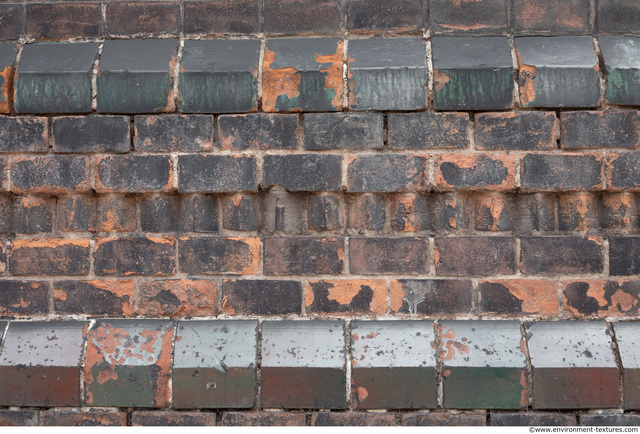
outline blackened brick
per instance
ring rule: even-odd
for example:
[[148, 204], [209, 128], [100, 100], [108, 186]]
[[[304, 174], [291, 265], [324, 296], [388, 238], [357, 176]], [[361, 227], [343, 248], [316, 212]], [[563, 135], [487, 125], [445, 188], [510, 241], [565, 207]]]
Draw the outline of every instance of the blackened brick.
[[538, 190], [596, 190], [602, 188], [602, 164], [601, 157], [594, 155], [559, 155], [529, 154], [522, 159], [522, 185], [525, 189]]
[[523, 111], [521, 112], [495, 113], [483, 113], [475, 115], [476, 128], [475, 132], [476, 148], [490, 150], [544, 150], [557, 148], [556, 137], [559, 124], [556, 114], [552, 112]]
[[221, 422], [222, 426], [236, 426], [240, 427], [253, 426], [305, 426], [305, 413], [299, 412], [284, 412], [262, 411], [252, 412], [223, 412]]
[[390, 149], [450, 149], [465, 148], [469, 146], [468, 132], [469, 120], [469, 115], [465, 113], [446, 113], [424, 112], [422, 113], [389, 113], [388, 118], [388, 140]]
[[311, 415], [311, 426], [356, 426], [360, 427], [373, 426], [395, 426], [395, 415], [392, 413], [376, 413], [354, 412], [339, 413], [333, 412], [319, 412]]
[[504, 274], [514, 274], [516, 270], [515, 255], [515, 238], [509, 237], [452, 237], [448, 238], [436, 237], [435, 242], [435, 254], [436, 274], [443, 275], [481, 275]]
[[536, 34], [550, 34], [554, 35], [565, 34], [589, 34], [589, 0], [515, 0], [513, 4], [513, 23], [514, 29], [517, 33]]
[[170, 275], [175, 273], [175, 238], [171, 237], [135, 237], [131, 238], [100, 238], [96, 241], [94, 258], [95, 274], [100, 275], [120, 276], [139, 275]]
[[350, 32], [357, 33], [373, 33], [381, 31], [419, 31], [424, 25], [424, 16], [422, 2], [418, 0], [377, 0], [373, 1], [361, 0], [349, 0], [347, 4], [346, 15], [347, 13], [347, 27]]
[[448, 190], [452, 189], [461, 190], [507, 190], [515, 187], [515, 176], [516, 168], [515, 157], [508, 155], [494, 155], [488, 154], [482, 155], [447, 154], [435, 156], [435, 187], [440, 190]]
[[452, 0], [431, 0], [429, 11], [432, 29], [436, 34], [502, 34], [506, 33], [508, 24], [508, 2], [504, 0], [476, 0], [471, 2]]
[[24, 27], [24, 5], [16, 3], [7, 3], [0, 6], [0, 16], [2, 20], [2, 27], [0, 30], [0, 39], [5, 40], [15, 40], [22, 36]]
[[169, 196], [158, 195], [141, 198], [140, 209], [141, 229], [146, 232], [175, 232], [179, 231], [190, 232], [217, 232], [218, 228], [217, 199], [213, 196], [191, 195]]
[[271, 34], [289, 34], [312, 33], [334, 33], [338, 31], [340, 27], [340, 2], [336, 0], [316, 0], [312, 2], [304, 0], [265, 0], [263, 12], [264, 16], [264, 32]]
[[128, 152], [130, 148], [130, 124], [129, 117], [123, 116], [81, 116], [76, 117], [55, 117], [52, 121], [52, 139], [54, 152], [63, 153], [73, 153], [94, 152], [117, 153]]
[[562, 112], [561, 116], [562, 124], [562, 134], [561, 141], [563, 149], [621, 148], [632, 149], [640, 147], [640, 112], [633, 110], [611, 110], [609, 111], [596, 111]]
[[490, 416], [490, 425], [493, 426], [572, 426], [576, 425], [576, 418], [575, 414], [554, 413], [534, 412], [530, 413], [492, 413]]
[[599, 237], [582, 238], [578, 237], [523, 237], [521, 241], [521, 271], [526, 274], [574, 274], [599, 273], [603, 271], [603, 239]]
[[630, 190], [635, 191], [640, 189], [640, 153], [636, 152], [630, 153], [606, 155], [606, 173], [609, 190]]
[[12, 217], [12, 221], [13, 232], [20, 233], [26, 233], [31, 234], [43, 232], [51, 232], [53, 227], [53, 216], [55, 199], [47, 197], [21, 197], [15, 199]]
[[186, 155], [178, 157], [179, 175], [178, 191], [182, 193], [197, 192], [205, 193], [210, 192], [235, 192], [244, 190], [257, 191], [256, 162], [255, 157], [245, 156], [229, 156], [209, 155], [205, 156], [195, 155]]
[[202, 238], [181, 238], [179, 242], [179, 258], [181, 271], [191, 274], [220, 274], [224, 273], [237, 274], [256, 274], [258, 270], [258, 265], [260, 253], [260, 238], [240, 238], [204, 237]]
[[155, 411], [134, 411], [132, 414], [132, 426], [160, 426], [164, 427], [169, 426], [215, 426], [216, 422], [216, 412], [199, 412]]
[[281, 275], [314, 274], [341, 274], [343, 270], [344, 246], [344, 239], [334, 237], [320, 238], [298, 237], [264, 237], [264, 274]]
[[263, 186], [267, 187], [274, 184], [280, 185], [290, 191], [339, 191], [342, 186], [342, 175], [341, 171], [342, 157], [337, 155], [300, 154], [298, 155], [268, 155], [264, 157], [263, 180]]
[[37, 40], [48, 39], [89, 38], [96, 38], [100, 36], [101, 5], [97, 4], [79, 3], [34, 3], [25, 5], [26, 9], [26, 30], [28, 35]]
[[308, 227], [313, 230], [320, 231], [336, 231], [341, 229], [343, 225], [341, 214], [341, 201], [335, 197], [327, 195], [318, 195], [309, 197], [308, 202], [307, 214], [308, 218]]
[[46, 315], [49, 311], [49, 284], [45, 282], [41, 281], [0, 280], [0, 316], [21, 316]]
[[426, 189], [427, 183], [427, 158], [423, 156], [403, 155], [373, 155], [367, 156], [352, 157], [348, 163], [348, 185], [347, 190], [351, 192], [399, 192], [403, 191], [412, 192]]
[[637, 315], [640, 307], [640, 281], [636, 280], [586, 280], [563, 281], [564, 311], [576, 317], [596, 316], [600, 317], [633, 316]]
[[74, 195], [72, 196], [62, 197], [58, 199], [57, 207], [58, 223], [58, 229], [65, 232], [72, 232], [95, 231], [97, 227], [97, 202], [95, 197], [91, 196]]
[[634, 414], [580, 414], [579, 418], [581, 426], [640, 426], [640, 415]]
[[47, 118], [41, 117], [29, 117], [25, 116], [17, 117], [0, 116], [0, 152], [46, 152], [48, 149], [48, 143]]
[[146, 152], [205, 152], [213, 150], [213, 115], [138, 115], [134, 119], [134, 146], [136, 150]]
[[603, 194], [601, 210], [600, 222], [603, 229], [624, 229], [628, 230], [634, 228], [638, 228], [640, 224], [640, 218], [637, 197], [630, 193], [625, 193], [613, 194]]
[[96, 191], [105, 192], [138, 193], [156, 191], [167, 191], [173, 188], [174, 167], [170, 156], [140, 155], [131, 155], [129, 156], [113, 156], [97, 157], [96, 162]]
[[106, 32], [112, 36], [156, 36], [166, 34], [176, 35], [178, 31], [180, 10], [180, 5], [174, 2], [168, 3], [116, 2], [106, 4]]
[[430, 226], [430, 219], [426, 197], [421, 195], [411, 194], [409, 195], [395, 196], [391, 198], [390, 215], [392, 230], [403, 232], [415, 232], [427, 230]]
[[40, 239], [24, 239], [12, 241], [10, 248], [10, 269], [12, 274], [17, 275], [86, 275], [89, 270], [89, 247], [90, 241], [86, 239], [64, 239], [42, 238]]
[[49, 410], [41, 412], [40, 425], [45, 426], [82, 426], [86, 427], [91, 426], [127, 426], [127, 413], [123, 411], [107, 411], [95, 410], [85, 411], [63, 410]]
[[134, 291], [134, 280], [68, 280], [68, 281], [54, 281], [54, 309], [57, 314], [67, 314], [121, 316], [129, 316], [133, 314]]
[[137, 229], [136, 210], [136, 202], [134, 197], [127, 196], [103, 195], [98, 198], [97, 205], [97, 230], [100, 232], [131, 232]]
[[162, 316], [188, 317], [193, 316], [209, 316], [217, 314], [216, 292], [218, 287], [215, 281], [202, 279], [160, 280], [155, 279], [140, 282], [138, 286], [139, 290], [139, 300], [136, 314], [155, 317]]
[[53, 157], [21, 157], [12, 163], [12, 173], [13, 191], [18, 192], [41, 193], [88, 192], [90, 184], [88, 174], [89, 159], [84, 157], [70, 156], [55, 156]]
[[553, 281], [524, 279], [502, 279], [502, 280], [480, 281], [478, 287], [480, 301], [479, 305], [481, 312], [496, 315], [543, 315], [552, 317], [558, 315], [558, 292], [557, 283]]
[[0, 195], [0, 233], [8, 233], [13, 231], [12, 226], [13, 202], [13, 197], [9, 195]]
[[521, 218], [520, 224], [524, 227], [529, 226], [530, 229], [541, 231], [552, 231], [556, 229], [555, 206], [555, 197], [551, 194], [535, 193], [537, 194], [520, 195], [518, 202]]
[[561, 231], [585, 231], [591, 229], [599, 229], [600, 225], [599, 220], [599, 203], [598, 198], [589, 193], [577, 193], [573, 194], [565, 194], [560, 196], [558, 200], [558, 229]]
[[610, 269], [610, 275], [623, 275], [640, 274], [640, 237], [612, 237], [609, 239], [610, 249], [609, 253]]
[[387, 286], [385, 280], [369, 279], [348, 280], [342, 279], [334, 279], [326, 280], [310, 280], [305, 289], [305, 299], [306, 313], [322, 314], [347, 314], [351, 315], [358, 314], [385, 314], [387, 310]]
[[515, 207], [515, 200], [514, 196], [497, 194], [488, 194], [476, 197], [475, 204], [475, 229], [481, 231], [509, 231], [513, 229], [517, 219]]
[[402, 425], [405, 426], [482, 426], [486, 425], [486, 414], [460, 413], [438, 413], [418, 412], [416, 413], [404, 413], [402, 416]]
[[256, 231], [262, 229], [262, 218], [261, 203], [259, 197], [250, 195], [243, 195], [242, 194], [223, 198], [223, 227], [226, 229], [244, 231]]
[[184, 1], [184, 7], [183, 29], [186, 34], [229, 34], [237, 33], [241, 34], [256, 33], [259, 31], [259, 20], [258, 16], [259, 4], [259, 0], [207, 0], [203, 1], [198, 0], [194, 1]]
[[351, 238], [349, 242], [350, 268], [352, 274], [420, 274], [429, 272], [429, 240], [425, 238]]
[[34, 410], [2, 410], [0, 413], [0, 426], [36, 426], [38, 419], [38, 412]]
[[359, 231], [370, 230], [379, 231], [383, 229], [386, 221], [385, 201], [382, 196], [368, 194], [352, 196], [348, 201], [348, 227]]
[[613, 33], [622, 32], [636, 33], [640, 31], [640, 5], [634, 0], [600, 0], [597, 5], [596, 20], [596, 24], [600, 32], [611, 32]]
[[472, 306], [472, 287], [471, 280], [392, 280], [390, 284], [390, 306], [392, 312], [427, 315], [441, 315], [470, 314]]
[[218, 119], [219, 140], [222, 148], [231, 150], [262, 149], [293, 149], [297, 147], [298, 122], [298, 116], [290, 114], [267, 114], [258, 113], [254, 114], [232, 115], [221, 115]]
[[433, 229], [438, 232], [445, 231], [450, 231], [469, 228], [473, 226], [471, 219], [471, 213], [472, 205], [463, 197], [457, 194], [450, 193], [430, 195], [431, 216]]
[[355, 149], [381, 149], [383, 145], [383, 117], [381, 113], [309, 113], [304, 115], [304, 143], [305, 149], [310, 150]]
[[292, 281], [264, 280], [229, 280], [224, 282], [222, 290], [222, 299], [221, 312], [227, 314], [279, 315], [284, 314], [300, 314], [302, 306], [302, 287], [300, 282]]

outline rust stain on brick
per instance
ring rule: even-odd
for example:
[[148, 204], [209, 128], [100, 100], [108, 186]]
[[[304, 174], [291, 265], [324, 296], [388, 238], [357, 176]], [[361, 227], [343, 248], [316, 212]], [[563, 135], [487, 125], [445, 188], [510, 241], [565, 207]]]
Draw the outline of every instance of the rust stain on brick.
[[326, 55], [321, 55], [319, 54], [315, 56], [316, 61], [321, 64], [326, 63], [330, 63], [329, 67], [320, 70], [321, 72], [326, 73], [325, 80], [325, 89], [332, 89], [336, 92], [331, 103], [336, 109], [340, 110], [342, 107], [342, 89], [343, 81], [342, 77], [343, 51], [343, 42], [339, 41], [337, 44], [337, 50], [334, 54]]
[[[271, 66], [275, 61], [276, 56], [275, 52], [265, 48], [263, 64], [263, 103], [265, 111], [276, 111], [275, 107], [278, 96], [285, 94], [290, 99], [299, 96], [300, 92], [298, 87], [301, 80], [301, 76], [297, 72], [296, 68], [289, 67], [278, 69], [272, 69]], [[292, 111], [301, 111], [299, 108]]]
[[229, 304], [229, 300], [227, 295], [222, 296], [221, 307], [221, 313], [226, 314], [232, 315], [235, 314], [235, 309]]
[[434, 87], [436, 91], [439, 91], [443, 89], [450, 80], [450, 77], [446, 74], [442, 72], [440, 72], [437, 68], [435, 69], [434, 70]]
[[10, 65], [0, 71], [0, 75], [3, 79], [3, 83], [0, 89], [0, 113], [10, 113], [10, 102], [11, 96], [10, 90], [12, 78], [12, 73], [13, 69], [12, 65]]
[[519, 67], [519, 82], [521, 102], [524, 105], [531, 103], [535, 100], [536, 96], [535, 82], [536, 72], [536, 68], [531, 65], [527, 65], [523, 63], [517, 49], [516, 50], [516, 54]]

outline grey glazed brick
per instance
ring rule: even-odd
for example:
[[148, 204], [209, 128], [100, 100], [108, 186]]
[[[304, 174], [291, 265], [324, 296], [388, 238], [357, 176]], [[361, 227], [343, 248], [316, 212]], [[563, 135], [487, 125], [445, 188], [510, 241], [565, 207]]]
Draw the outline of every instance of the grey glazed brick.
[[94, 42], [86, 43], [78, 43], [48, 42], [25, 45], [22, 52], [19, 66], [15, 77], [14, 102], [15, 108], [18, 113], [86, 113], [91, 111], [92, 90], [91, 85], [91, 72], [98, 53], [99, 44]]
[[75, 117], [53, 117], [51, 131], [53, 141], [52, 145], [54, 152], [63, 153], [99, 152], [110, 153], [122, 153], [130, 151], [130, 119], [126, 116], [79, 116]]
[[304, 147], [308, 150], [318, 150], [381, 149], [383, 145], [383, 115], [379, 113], [309, 113], [304, 115]]
[[384, 39], [365, 39], [353, 40], [349, 42], [349, 105], [352, 110], [414, 110], [426, 108], [426, 88], [428, 76], [426, 65], [426, 50], [421, 38], [386, 38]]
[[599, 63], [593, 45], [592, 36], [559, 36], [557, 37], [524, 37], [515, 39], [515, 43], [519, 66], [519, 83], [521, 104], [525, 107], [576, 107], [581, 108], [594, 107], [598, 105], [600, 93], [600, 82], [598, 72]]
[[299, 154], [295, 155], [268, 155], [264, 157], [263, 178], [263, 186], [267, 187], [274, 184], [281, 186], [292, 192], [305, 191], [340, 191], [342, 184], [342, 176], [341, 171], [342, 157], [338, 155]]
[[184, 45], [179, 78], [180, 102], [180, 111], [188, 113], [242, 113], [256, 109], [258, 63], [259, 59], [260, 41], [256, 40], [201, 40], [199, 41], [186, 41]]
[[640, 105], [640, 38], [625, 36], [609, 36], [603, 35], [598, 38], [604, 62], [607, 79], [606, 99], [608, 103], [620, 105]]

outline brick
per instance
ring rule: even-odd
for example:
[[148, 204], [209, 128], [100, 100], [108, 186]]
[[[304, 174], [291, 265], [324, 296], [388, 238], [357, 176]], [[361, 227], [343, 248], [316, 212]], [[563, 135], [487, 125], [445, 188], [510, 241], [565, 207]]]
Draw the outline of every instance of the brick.
[[381, 196], [365, 194], [353, 196], [347, 201], [348, 215], [348, 227], [357, 230], [361, 233], [365, 230], [379, 231], [383, 229], [385, 224], [386, 218], [385, 199]]
[[134, 280], [66, 280], [64, 281], [54, 281], [54, 309], [57, 314], [86, 315], [129, 316], [133, 315], [134, 291]]
[[422, 112], [418, 113], [388, 113], [388, 141], [390, 149], [452, 149], [465, 148], [469, 146], [468, 132], [469, 124], [469, 115], [465, 113], [454, 113]]
[[99, 4], [93, 4], [75, 2], [71, 3], [33, 3], [25, 5], [26, 13], [26, 32], [32, 38], [37, 40], [48, 39], [89, 38], [96, 38], [100, 37], [101, 8]]
[[304, 195], [294, 194], [290, 194], [279, 188], [269, 190], [268, 194], [263, 197], [263, 220], [265, 228], [268, 233], [279, 231], [289, 234], [299, 234], [306, 230], [305, 223], [306, 223], [305, 212], [306, 201]]
[[344, 239], [339, 237], [314, 238], [310, 237], [264, 237], [264, 274], [281, 275], [310, 274], [342, 274], [344, 263]]
[[53, 117], [52, 122], [52, 149], [58, 153], [81, 153], [90, 152], [119, 153], [130, 152], [130, 119], [126, 116], [73, 116], [71, 117]]
[[293, 149], [297, 147], [298, 122], [298, 115], [280, 114], [272, 114], [254, 113], [256, 114], [232, 115], [222, 115], [218, 117], [218, 131], [221, 148], [229, 150], [243, 150], [254, 149], [258, 150], [279, 149]]
[[[137, 113], [170, 112], [175, 109], [172, 81], [173, 67], [177, 57], [178, 41], [169, 39], [141, 39], [137, 40], [111, 40], [105, 41], [100, 60], [99, 71], [97, 78], [97, 108], [99, 113]], [[121, 5], [127, 6], [128, 2]]]
[[640, 191], [640, 153], [634, 152], [629, 153], [613, 154], [606, 156], [606, 166], [605, 170], [608, 183], [607, 188], [610, 190], [618, 191], [622, 190], [627, 191]]
[[[637, 324], [631, 323], [620, 323], [613, 323], [618, 350], [620, 356], [623, 382], [623, 400], [625, 409], [636, 409], [640, 408], [640, 366], [637, 361], [638, 350], [640, 347], [640, 341], [638, 338], [638, 329]], [[639, 288], [638, 284], [640, 282], [635, 282], [636, 295]], [[640, 419], [636, 419], [636, 423], [640, 422]]]
[[521, 179], [522, 187], [529, 190], [560, 190], [564, 191], [587, 190], [597, 190], [602, 188], [603, 177], [602, 172], [602, 158], [597, 155], [586, 154], [562, 155], [528, 154], [522, 158]]
[[78, 321], [36, 322], [12, 322], [6, 332], [0, 364], [0, 406], [32, 406], [36, 407], [61, 406], [80, 406], [80, 378], [83, 350], [88, 326], [88, 322]]
[[367, 34], [387, 31], [410, 32], [415, 32], [421, 30], [424, 26], [424, 18], [422, 1], [416, 0], [403, 0], [399, 1], [381, 0], [370, 1], [358, 0], [349, 0], [346, 4], [347, 26], [348, 31], [354, 33], [362, 33]]
[[603, 250], [603, 238], [597, 237], [521, 237], [521, 250], [520, 269], [525, 274], [578, 274], [601, 273], [604, 267]]
[[178, 192], [183, 193], [195, 192], [202, 193], [213, 193], [236, 192], [244, 190], [251, 191], [257, 191], [256, 159], [252, 156], [204, 155], [183, 155], [178, 157], [178, 164], [180, 176], [178, 183]]
[[49, 410], [41, 412], [40, 423], [43, 426], [123, 426], [127, 426], [127, 413], [123, 411], [81, 410], [83, 411], [69, 410]]
[[504, 0], [483, 0], [468, 2], [459, 2], [455, 0], [432, 0], [429, 8], [432, 30], [437, 34], [472, 34], [476, 35], [487, 34], [505, 34], [508, 28], [508, 2]]
[[515, 157], [508, 155], [494, 155], [490, 154], [480, 155], [450, 154], [440, 154], [435, 156], [435, 176], [434, 183], [437, 190], [507, 190], [515, 188], [515, 178], [516, 166]]
[[640, 416], [636, 414], [582, 414], [579, 416], [580, 420], [580, 425], [587, 426], [640, 426]]
[[640, 258], [640, 237], [609, 237], [609, 251], [610, 275], [623, 275], [640, 274], [640, 261], [637, 260]]
[[216, 294], [217, 286], [216, 282], [205, 280], [193, 280], [184, 279], [180, 280], [151, 280], [141, 281], [138, 285], [138, 305], [137, 314], [155, 317], [173, 317], [208, 316], [217, 314], [216, 301]]
[[558, 301], [558, 284], [554, 281], [523, 279], [500, 279], [496, 280], [481, 281], [478, 283], [479, 301], [479, 308], [482, 313], [494, 315], [523, 316], [538, 315], [554, 317], [558, 315], [559, 310]]
[[[442, 321], [438, 327], [444, 379], [444, 408], [467, 409], [482, 408], [499, 409], [503, 408], [514, 409], [526, 408], [528, 404], [527, 365], [524, 340], [521, 334], [519, 321], [479, 321]], [[475, 393], [468, 392], [474, 389]]]
[[370, 155], [350, 157], [348, 161], [348, 176], [347, 191], [352, 192], [413, 192], [422, 191], [427, 188], [428, 176], [427, 164], [428, 160], [426, 156], [404, 155], [398, 154], [396, 155]]
[[387, 38], [383, 39], [357, 39], [349, 42], [349, 105], [351, 110], [414, 110], [423, 109], [427, 107], [426, 91], [428, 76], [426, 65], [426, 52], [422, 40], [418, 38]]
[[260, 198], [256, 196], [241, 194], [223, 198], [223, 227], [226, 229], [242, 231], [259, 231], [262, 227], [262, 208]]
[[585, 231], [591, 229], [599, 229], [599, 202], [597, 198], [589, 193], [575, 193], [561, 195], [558, 200], [558, 227], [560, 231]]
[[302, 408], [345, 409], [347, 405], [345, 394], [346, 379], [345, 370], [346, 366], [345, 349], [344, 322], [338, 321], [263, 321], [262, 328], [261, 404], [266, 408]]
[[604, 32], [636, 32], [640, 31], [640, 5], [633, 0], [602, 0], [597, 3], [596, 18], [596, 25], [599, 31]]
[[[512, 104], [513, 78], [514, 73], [509, 42], [506, 37], [479, 37], [471, 38], [433, 37], [432, 42], [434, 77], [434, 106], [436, 110], [493, 110], [510, 108]], [[488, 0], [484, 0], [480, 2], [467, 3], [473, 5], [484, 5]], [[489, 94], [482, 89], [493, 89]], [[450, 53], [457, 53], [453, 57]]]
[[223, 320], [213, 321], [182, 321], [178, 324], [173, 367], [173, 400], [175, 408], [249, 408], [253, 406], [257, 387], [256, 373], [257, 357], [258, 322], [254, 320], [227, 321]]
[[94, 265], [96, 275], [111, 276], [149, 275], [157, 276], [174, 274], [176, 270], [175, 263], [175, 245], [176, 239], [172, 237], [132, 237], [128, 238], [100, 238], [95, 242]]
[[12, 224], [13, 232], [18, 233], [25, 233], [32, 234], [46, 232], [51, 232], [53, 228], [54, 198], [44, 197], [33, 197], [22, 197], [16, 198], [12, 215]]
[[383, 115], [379, 113], [356, 113], [346, 112], [344, 113], [309, 113], [304, 115], [304, 147], [308, 150], [360, 149], [383, 149]]
[[640, 126], [640, 112], [632, 110], [613, 110], [605, 112], [599, 111], [561, 112], [562, 126], [562, 148], [567, 149], [621, 148], [632, 149], [640, 147], [640, 136], [637, 130]]
[[600, 82], [598, 74], [599, 62], [593, 47], [592, 36], [555, 36], [553, 37], [524, 37], [515, 39], [516, 51], [519, 67], [519, 84], [521, 104], [525, 107], [596, 107], [599, 101], [600, 91]]
[[475, 115], [475, 140], [476, 148], [486, 150], [524, 150], [528, 151], [557, 149], [556, 139], [559, 122], [555, 112], [521, 111], [523, 112], [489, 113], [480, 113]]
[[313, 230], [320, 231], [339, 231], [343, 226], [341, 211], [342, 206], [339, 198], [327, 195], [315, 195], [309, 197], [308, 202], [307, 214], [308, 218], [308, 227]]
[[517, 222], [516, 209], [516, 196], [489, 193], [476, 197], [475, 204], [475, 229], [481, 231], [509, 231], [513, 230]]
[[640, 83], [640, 63], [636, 60], [640, 52], [640, 41], [636, 38], [624, 36], [606, 36], [602, 35], [598, 39], [603, 58], [607, 80], [607, 86], [605, 94], [606, 99], [610, 104], [623, 105], [638, 105], [640, 102], [640, 93], [636, 92], [636, 88]]
[[144, 152], [208, 152], [213, 150], [214, 146], [213, 132], [214, 128], [213, 116], [209, 115], [136, 115], [134, 119], [134, 146], [136, 150]]
[[522, 221], [525, 225], [529, 225], [533, 230], [542, 231], [552, 231], [556, 229], [555, 202], [555, 197], [550, 194], [537, 193], [520, 196], [519, 205], [521, 212], [525, 216]]
[[439, 232], [443, 231], [448, 232], [472, 227], [471, 217], [470, 212], [471, 208], [465, 198], [452, 193], [430, 195], [430, 200], [433, 228]]
[[221, 310], [223, 314], [274, 315], [300, 314], [302, 307], [302, 287], [300, 282], [277, 280], [227, 280], [223, 282]]
[[310, 426], [337, 426], [362, 427], [375, 426], [379, 427], [384, 426], [395, 426], [395, 418], [393, 413], [379, 414], [374, 413], [354, 412], [339, 413], [323, 411], [324, 412], [312, 413]]
[[405, 426], [484, 426], [486, 423], [486, 414], [460, 413], [452, 413], [416, 412], [414, 413], [402, 413], [402, 425]]
[[141, 193], [159, 191], [168, 191], [173, 189], [174, 175], [174, 167], [170, 156], [160, 155], [124, 155], [122, 156], [101, 156], [96, 158], [96, 191], [100, 192]]
[[218, 232], [218, 218], [217, 197], [207, 195], [186, 195], [172, 196], [157, 195], [140, 198], [140, 218], [142, 231], [147, 232]]
[[305, 413], [299, 412], [289, 412], [283, 411], [279, 412], [271, 411], [253, 411], [249, 412], [226, 412], [222, 413], [221, 426], [237, 426], [241, 427], [252, 426], [305, 426]]
[[163, 408], [169, 405], [169, 389], [170, 367], [174, 326], [172, 322], [163, 320], [136, 320], [116, 319], [112, 320], [99, 320], [89, 333], [84, 369], [85, 401], [86, 405], [92, 407], [112, 406], [117, 407], [148, 407]]
[[110, 36], [135, 36], [139, 37], [144, 36], [151, 37], [165, 35], [177, 35], [179, 29], [180, 13], [180, 9], [179, 4], [172, 2], [162, 3], [164, 2], [145, 3], [141, 2], [130, 2], [122, 3], [116, 2], [106, 4], [105, 27], [105, 32]]
[[437, 315], [470, 314], [472, 307], [472, 285], [470, 280], [390, 280], [390, 307], [392, 312], [405, 313], [416, 315]]
[[20, 116], [14, 117], [0, 116], [0, 152], [46, 152], [49, 148], [48, 143], [49, 137], [47, 128], [47, 118], [41, 117]]
[[[282, 111], [338, 111], [342, 109], [343, 73], [343, 42], [337, 38], [293, 38], [289, 39], [267, 39], [263, 64], [263, 110], [267, 112]], [[265, 29], [269, 29], [268, 21], [270, 5], [291, 6], [296, 3], [304, 5], [306, 14], [312, 11], [310, 3], [303, 0], [273, 0], [265, 4]], [[297, 13], [289, 8], [281, 17], [286, 19], [288, 25], [301, 22], [291, 18]], [[317, 7], [325, 6], [329, 2], [338, 5], [336, 0], [323, 0], [312, 3]], [[321, 23], [317, 18], [327, 15], [313, 14], [314, 22]]]
[[97, 230], [100, 232], [131, 232], [137, 230], [136, 203], [135, 198], [128, 196], [118, 196], [104, 195], [98, 197], [97, 210]]
[[5, 233], [9, 233], [13, 231], [12, 225], [13, 215], [13, 197], [9, 195], [0, 195], [0, 232]]
[[629, 193], [620, 193], [618, 194], [606, 194], [602, 196], [600, 222], [603, 229], [621, 229], [626, 230], [638, 228], [640, 224], [638, 212], [637, 197]]
[[[11, 103], [12, 97], [11, 92], [12, 80], [14, 72], [16, 55], [17, 55], [16, 44], [6, 43], [0, 43], [0, 113], [6, 114], [10, 114]], [[0, 6], [0, 16], [4, 23], [5, 17], [8, 21], [12, 20], [10, 16], [4, 15], [7, 13], [11, 14], [12, 9], [17, 9], [18, 5], [6, 5], [4, 8]], [[2, 10], [8, 6], [8, 10]]]
[[611, 345], [610, 331], [604, 322], [540, 322], [525, 324], [525, 329], [533, 373], [533, 410], [546, 409], [573, 409], [582, 408], [589, 409], [618, 407], [619, 403], [618, 392], [618, 371]]
[[492, 413], [490, 417], [490, 425], [493, 426], [575, 426], [577, 423], [575, 414], [555, 413], [531, 412], [529, 413]]
[[[180, 103], [180, 111], [188, 113], [241, 113], [255, 110], [257, 97], [257, 79], [260, 45], [260, 40], [201, 40], [199, 41], [186, 41], [183, 50], [179, 79]], [[210, 59], [217, 59], [213, 63]]]
[[387, 310], [387, 286], [384, 280], [365, 279], [361, 280], [334, 280], [310, 280], [305, 288], [305, 310], [307, 314], [318, 314], [322, 315], [329, 314], [347, 314], [351, 315], [368, 314], [375, 314], [384, 315]]
[[640, 306], [640, 281], [575, 280], [573, 281], [563, 282], [563, 294], [565, 311], [576, 317], [593, 316], [606, 317], [636, 315]]
[[589, 4], [588, 0], [554, 0], [550, 1], [532, 0], [516, 0], [513, 5], [513, 26], [516, 33], [521, 34], [550, 34], [554, 35], [567, 34], [588, 34], [590, 31], [589, 14]]
[[268, 187], [275, 184], [279, 185], [292, 192], [305, 191], [339, 191], [342, 186], [342, 177], [341, 173], [342, 157], [338, 155], [299, 154], [295, 155], [268, 155], [264, 157], [263, 170], [263, 186]]
[[351, 400], [354, 408], [361, 410], [366, 409], [390, 409], [435, 408], [437, 391], [436, 376], [436, 349], [429, 345], [432, 334], [433, 323], [425, 321], [354, 321], [351, 325], [352, 383], [351, 390]]
[[0, 6], [0, 15], [2, 18], [3, 27], [0, 31], [0, 38], [4, 40], [14, 40], [18, 39], [22, 36], [24, 27], [25, 20], [24, 5], [16, 3], [7, 3]]
[[515, 255], [515, 237], [435, 237], [435, 254], [436, 275], [481, 275], [504, 274], [515, 274], [516, 270]]
[[13, 240], [9, 249], [10, 263], [10, 270], [13, 275], [49, 275], [53, 276], [60, 275], [86, 275], [89, 271], [89, 251], [90, 239], [71, 239], [39, 238], [37, 239], [27, 239]]
[[134, 411], [132, 414], [132, 426], [160, 426], [164, 427], [169, 426], [216, 426], [216, 416], [215, 412], [210, 413], [204, 412], [198, 412], [154, 411]]
[[406, 232], [416, 232], [428, 230], [430, 226], [427, 199], [425, 196], [410, 194], [412, 195], [393, 196], [391, 199], [390, 209], [391, 219], [391, 229], [395, 231]]
[[179, 242], [179, 260], [181, 271], [190, 274], [220, 274], [224, 273], [235, 274], [257, 274], [260, 251], [260, 238], [232, 238], [212, 237], [192, 238], [182, 237]]
[[183, 26], [183, 31], [188, 34], [203, 34], [207, 35], [214, 34], [220, 35], [227, 34], [242, 34], [257, 33], [259, 30], [259, 1], [255, 0], [209, 0], [207, 1], [185, 1], [183, 7], [184, 11]]
[[336, 0], [318, 0], [311, 2], [303, 0], [265, 0], [263, 8], [264, 31], [269, 34], [282, 34], [297, 35], [303, 33], [335, 33], [339, 31], [341, 19], [341, 8], [340, 1]]
[[9, 317], [14, 316], [45, 316], [49, 311], [49, 286], [47, 282], [39, 281], [0, 280], [0, 281], [0, 315]]
[[0, 413], [0, 426], [8, 427], [11, 426], [17, 427], [18, 426], [38, 426], [38, 412], [34, 410], [2, 410]]
[[350, 238], [349, 244], [350, 271], [354, 274], [423, 274], [429, 272], [429, 238], [376, 238], [370, 237], [368, 238]]
[[88, 191], [90, 187], [89, 174], [89, 158], [77, 156], [43, 156], [41, 157], [21, 157], [14, 159], [11, 167], [12, 175], [13, 191], [17, 193], [71, 193]]

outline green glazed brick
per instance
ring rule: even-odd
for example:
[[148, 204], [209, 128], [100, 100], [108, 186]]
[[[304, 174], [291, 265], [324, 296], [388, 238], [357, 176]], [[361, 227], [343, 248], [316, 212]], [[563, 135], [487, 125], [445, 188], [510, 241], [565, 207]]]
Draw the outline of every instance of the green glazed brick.
[[606, 98], [609, 103], [620, 105], [640, 105], [640, 38], [624, 36], [611, 36], [607, 35], [598, 38], [604, 61], [607, 80]]

